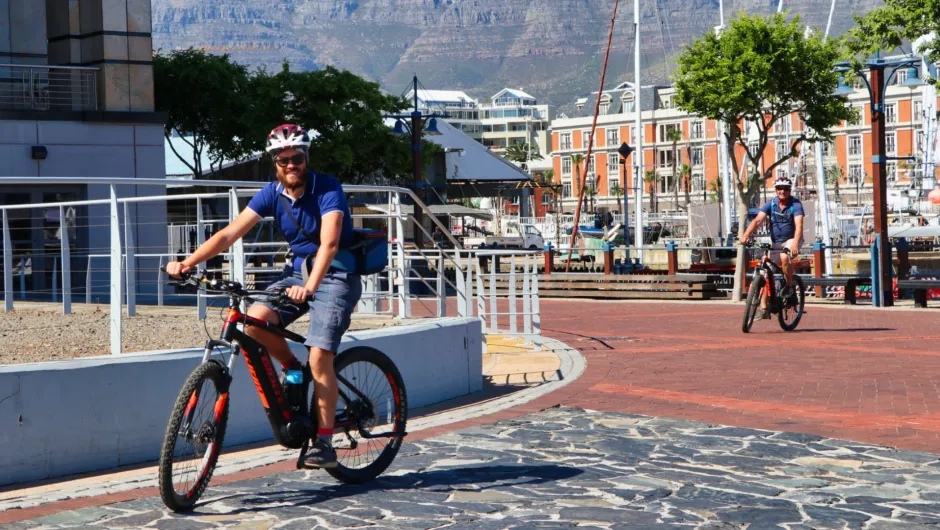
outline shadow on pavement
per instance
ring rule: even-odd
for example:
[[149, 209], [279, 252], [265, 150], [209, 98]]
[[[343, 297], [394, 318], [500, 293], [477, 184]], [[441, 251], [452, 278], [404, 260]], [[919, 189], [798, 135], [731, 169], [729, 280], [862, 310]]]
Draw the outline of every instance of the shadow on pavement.
[[269, 510], [272, 504], [298, 506], [316, 505], [322, 502], [378, 491], [408, 490], [413, 492], [428, 491], [443, 493], [455, 491], [482, 491], [498, 487], [519, 486], [531, 486], [573, 478], [583, 473], [580, 469], [552, 464], [540, 465], [506, 465], [458, 467], [428, 471], [418, 471], [396, 476], [382, 476], [371, 482], [358, 485], [339, 484], [321, 487], [314, 483], [310, 489], [268, 490], [248, 493], [237, 493], [197, 504], [196, 509], [186, 515], [218, 515], [210, 511], [201, 512], [199, 508], [220, 501], [238, 499], [244, 506], [225, 513], [232, 514]]

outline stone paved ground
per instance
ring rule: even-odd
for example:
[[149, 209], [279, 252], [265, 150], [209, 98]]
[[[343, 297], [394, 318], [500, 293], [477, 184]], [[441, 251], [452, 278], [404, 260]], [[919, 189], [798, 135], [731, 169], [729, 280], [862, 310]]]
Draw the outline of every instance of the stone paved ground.
[[584, 528], [634, 529], [653, 528], [744, 529], [752, 530], [829, 528], [910, 529], [940, 526], [940, 462], [935, 455], [806, 435], [727, 427], [700, 422], [556, 408], [514, 419], [467, 429], [406, 445], [390, 471], [372, 483], [361, 486], [339, 485], [322, 472], [288, 472], [211, 488], [195, 512], [184, 516], [167, 514], [158, 497], [78, 510], [13, 524], [8, 528], [129, 527], [172, 528], [419, 528], [423, 529]]

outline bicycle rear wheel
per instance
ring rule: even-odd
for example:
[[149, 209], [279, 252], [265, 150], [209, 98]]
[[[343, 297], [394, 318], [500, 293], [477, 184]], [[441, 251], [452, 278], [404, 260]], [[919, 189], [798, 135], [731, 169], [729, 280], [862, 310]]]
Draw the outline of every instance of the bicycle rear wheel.
[[747, 298], [745, 310], [742, 325], [742, 330], [745, 334], [749, 332], [755, 319], [757, 311], [760, 306], [760, 301], [761, 293], [764, 287], [765, 279], [762, 275], [757, 275], [752, 281]]
[[799, 276], [794, 275], [792, 281], [792, 288], [794, 293], [789, 300], [783, 300], [781, 303], [781, 309], [778, 315], [778, 320], [782, 329], [786, 331], [791, 331], [795, 330], [799, 323], [804, 312], [805, 296], [805, 288], [802, 280]]
[[161, 497], [168, 508], [176, 512], [189, 511], [205, 491], [214, 471], [224, 438], [229, 408], [228, 395], [229, 379], [221, 365], [214, 361], [209, 361], [197, 367], [186, 380], [172, 409], [161, 450], [158, 475]]
[[[398, 452], [406, 432], [407, 402], [404, 384], [398, 369], [388, 357], [376, 349], [365, 347], [355, 347], [338, 355], [334, 362], [335, 372], [349, 382], [356, 390], [339, 381], [340, 398], [337, 407], [337, 419], [333, 441], [338, 463], [337, 467], [325, 469], [331, 476], [345, 483], [358, 484], [372, 480], [380, 474], [391, 464]], [[376, 435], [382, 435], [377, 438], [367, 438]]]

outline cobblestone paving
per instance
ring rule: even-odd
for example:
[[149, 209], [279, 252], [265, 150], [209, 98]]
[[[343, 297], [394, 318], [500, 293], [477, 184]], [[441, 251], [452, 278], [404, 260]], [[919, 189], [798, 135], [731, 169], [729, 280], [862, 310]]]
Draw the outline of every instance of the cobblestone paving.
[[816, 436], [727, 427], [692, 421], [556, 408], [514, 420], [468, 429], [404, 446], [392, 469], [373, 483], [360, 486], [339, 485], [322, 472], [290, 472], [209, 489], [204, 501], [192, 515], [180, 516], [167, 513], [158, 497], [62, 513], [9, 526], [13, 528], [112, 527], [195, 529], [216, 527], [259, 528], [395, 528], [502, 529], [507, 528], [710, 529], [908, 529], [940, 527], [940, 460], [933, 454], [897, 450]]

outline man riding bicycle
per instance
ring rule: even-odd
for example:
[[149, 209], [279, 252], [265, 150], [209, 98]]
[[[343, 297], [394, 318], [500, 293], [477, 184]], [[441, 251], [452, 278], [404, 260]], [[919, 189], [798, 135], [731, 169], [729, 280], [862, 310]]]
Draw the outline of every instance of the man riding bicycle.
[[[775, 252], [771, 252], [771, 258], [778, 262], [784, 272], [787, 286], [780, 298], [787, 299], [792, 293], [791, 289], [793, 274], [792, 260], [796, 258], [803, 243], [802, 235], [803, 231], [804, 210], [801, 201], [791, 196], [792, 183], [787, 176], [779, 176], [774, 183], [776, 197], [763, 205], [756, 217], [749, 225], [739, 239], [744, 244], [749, 243], [751, 235], [766, 219], [770, 218], [772, 246]], [[771, 319], [768, 309], [768, 302], [766, 293], [762, 293], [760, 304], [761, 308], [760, 319]], [[789, 255], [781, 251], [788, 248]]]
[[[285, 290], [287, 296], [300, 307], [280, 308], [270, 304], [256, 303], [249, 308], [247, 315], [287, 327], [309, 310], [310, 322], [305, 345], [309, 347], [309, 362], [315, 386], [318, 420], [317, 436], [304, 461], [307, 467], [324, 468], [337, 466], [336, 454], [331, 444], [338, 396], [338, 387], [333, 365], [333, 358], [350, 323], [351, 315], [361, 295], [360, 275], [338, 269], [334, 261], [340, 248], [351, 245], [354, 238], [353, 224], [341, 184], [335, 177], [309, 170], [307, 154], [311, 141], [307, 132], [297, 125], [285, 124], [274, 129], [268, 136], [266, 151], [274, 159], [277, 179], [260, 190], [233, 222], [218, 232], [181, 262], [170, 262], [165, 270], [174, 277], [223, 252], [265, 217], [272, 217], [291, 249], [293, 258], [286, 266], [279, 280], [268, 287], [269, 291]], [[284, 338], [255, 327], [249, 327], [246, 333], [264, 346], [268, 353], [282, 365], [284, 372], [302, 370], [302, 365], [291, 352]], [[295, 411], [303, 405], [291, 403]]]

